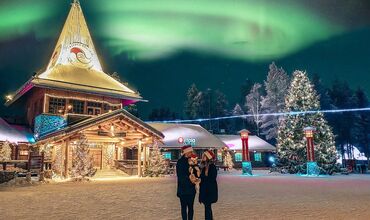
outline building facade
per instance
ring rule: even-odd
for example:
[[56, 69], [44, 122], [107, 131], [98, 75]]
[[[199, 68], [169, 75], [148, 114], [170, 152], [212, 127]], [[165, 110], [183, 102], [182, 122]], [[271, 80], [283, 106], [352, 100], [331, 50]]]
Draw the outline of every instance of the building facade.
[[26, 116], [28, 125], [33, 129], [35, 141], [32, 146], [45, 151], [50, 160], [58, 164], [61, 174], [67, 177], [72, 165], [72, 160], [76, 143], [83, 137], [87, 138], [90, 148], [90, 152], [94, 159], [94, 166], [99, 169], [111, 169], [117, 161], [132, 160], [137, 160], [139, 176], [141, 167], [145, 168], [150, 146], [161, 142], [163, 134], [126, 111], [123, 107], [143, 100], [139, 93], [131, 89], [124, 83], [103, 71], [79, 2], [74, 1], [49, 62], [45, 70], [36, 74], [20, 87], [12, 96], [8, 96], [6, 105], [11, 107], [15, 105], [24, 107], [24, 112]]

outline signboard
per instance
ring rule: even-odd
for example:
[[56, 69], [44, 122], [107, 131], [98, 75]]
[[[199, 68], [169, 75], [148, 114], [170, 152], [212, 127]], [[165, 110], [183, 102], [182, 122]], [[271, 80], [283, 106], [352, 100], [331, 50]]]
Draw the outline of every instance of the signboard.
[[98, 131], [98, 135], [101, 136], [117, 137], [125, 137], [126, 135], [126, 133], [124, 132], [119, 132], [115, 133], [103, 131]]
[[179, 143], [184, 145], [188, 145], [195, 146], [196, 144], [196, 139], [194, 138], [187, 138], [179, 137], [178, 140]]

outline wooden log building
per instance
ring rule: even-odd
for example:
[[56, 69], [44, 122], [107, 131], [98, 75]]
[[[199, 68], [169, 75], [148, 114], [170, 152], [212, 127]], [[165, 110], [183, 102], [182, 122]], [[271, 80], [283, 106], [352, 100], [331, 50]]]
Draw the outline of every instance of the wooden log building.
[[105, 73], [102, 68], [92, 40], [79, 1], [74, 1], [57, 43], [45, 71], [36, 74], [18, 89], [12, 96], [8, 96], [6, 105], [10, 107], [18, 107], [23, 106], [28, 125], [33, 129], [35, 140], [34, 146], [42, 147], [46, 145], [51, 149], [51, 162], [62, 159], [63, 175], [68, 177], [68, 171], [72, 165], [73, 148], [81, 134], [86, 135], [94, 160], [94, 166], [99, 169], [107, 169], [114, 168], [117, 161], [124, 160], [136, 160], [139, 176], [146, 163], [150, 146], [156, 142], [162, 142], [163, 134], [144, 122], [127, 112], [123, 107], [143, 100], [139, 93], [131, 89], [125, 84]]

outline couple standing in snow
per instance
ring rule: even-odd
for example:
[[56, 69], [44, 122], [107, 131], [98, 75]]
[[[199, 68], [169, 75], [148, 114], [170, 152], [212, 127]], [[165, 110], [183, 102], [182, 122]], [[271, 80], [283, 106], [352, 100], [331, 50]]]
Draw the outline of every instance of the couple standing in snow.
[[217, 174], [217, 170], [214, 161], [215, 157], [213, 152], [208, 150], [203, 153], [201, 160], [200, 170], [198, 168], [195, 155], [191, 146], [190, 145], [182, 147], [182, 157], [178, 161], [176, 167], [177, 179], [178, 183], [177, 194], [180, 200], [181, 206], [181, 214], [183, 220], [192, 220], [194, 213], [193, 209], [196, 192], [196, 186], [199, 185], [199, 202], [204, 204], [205, 211], [205, 220], [213, 220], [212, 208], [211, 207], [212, 203], [216, 203], [218, 199]]

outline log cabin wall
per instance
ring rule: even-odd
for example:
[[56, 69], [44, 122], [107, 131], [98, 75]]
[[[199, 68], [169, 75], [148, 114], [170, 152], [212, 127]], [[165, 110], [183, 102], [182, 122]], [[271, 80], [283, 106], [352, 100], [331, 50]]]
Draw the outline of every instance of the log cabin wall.
[[26, 105], [27, 117], [27, 121], [30, 126], [33, 127], [34, 123], [34, 118], [38, 115], [42, 113], [43, 113], [44, 101], [44, 90], [39, 88], [34, 88], [32, 92], [27, 100]]
[[[57, 90], [51, 89], [38, 88], [34, 88], [31, 95], [28, 99], [26, 104], [27, 114], [27, 120], [28, 124], [32, 127], [34, 126], [34, 120], [36, 116], [42, 113], [51, 113], [49, 110], [49, 101], [51, 97], [56, 98], [61, 98], [66, 99], [65, 105], [67, 106], [70, 100], [75, 100], [84, 101], [84, 105], [83, 114], [88, 114], [87, 102], [94, 102], [103, 104], [107, 104], [117, 109], [122, 107], [122, 103], [121, 99], [115, 98], [106, 97], [98, 95], [86, 94], [77, 92]], [[101, 114], [107, 111], [101, 106]], [[61, 112], [62, 115], [66, 112]]]
[[[27, 160], [28, 158], [29, 148], [30, 148], [28, 143], [20, 143], [18, 144], [11, 144], [11, 159], [14, 160]], [[4, 143], [2, 142], [1, 142], [0, 145]]]

